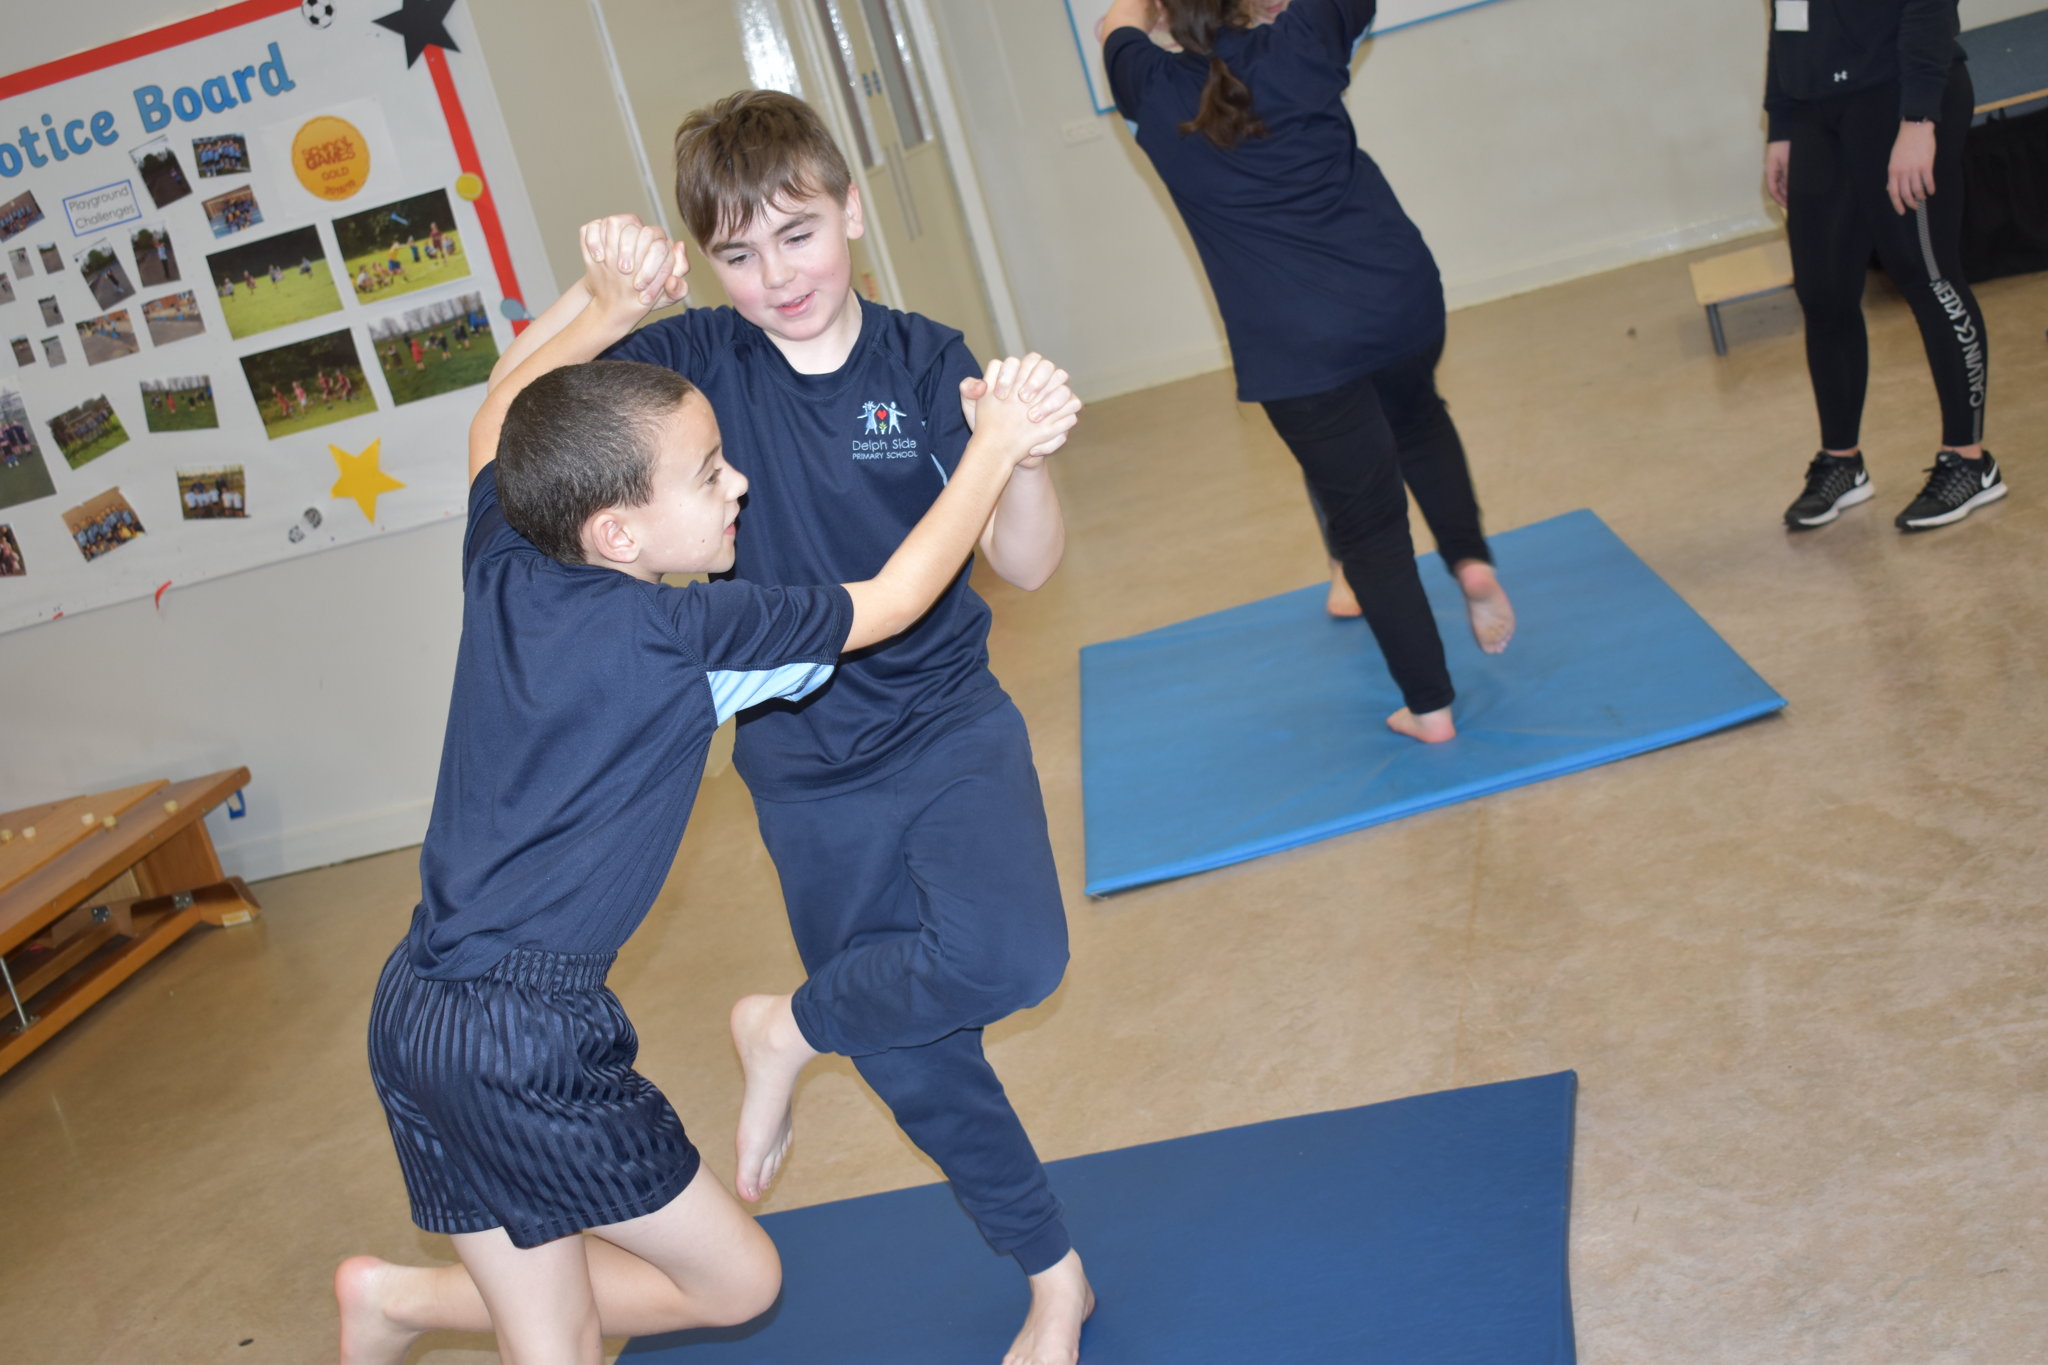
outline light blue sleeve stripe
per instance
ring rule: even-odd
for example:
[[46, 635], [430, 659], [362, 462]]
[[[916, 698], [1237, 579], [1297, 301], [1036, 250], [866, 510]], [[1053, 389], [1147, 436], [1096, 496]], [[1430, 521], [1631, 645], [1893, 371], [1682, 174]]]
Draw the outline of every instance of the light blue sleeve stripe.
[[721, 723], [740, 711], [764, 701], [777, 698], [796, 700], [807, 695], [828, 680], [835, 669], [831, 663], [793, 663], [770, 669], [747, 671], [707, 671], [707, 679], [713, 697], [717, 718]]

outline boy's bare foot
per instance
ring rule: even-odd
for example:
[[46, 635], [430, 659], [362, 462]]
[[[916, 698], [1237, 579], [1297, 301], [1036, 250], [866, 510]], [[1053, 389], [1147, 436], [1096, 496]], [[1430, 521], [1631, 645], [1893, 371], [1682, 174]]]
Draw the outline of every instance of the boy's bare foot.
[[396, 1276], [408, 1270], [369, 1255], [351, 1257], [340, 1264], [335, 1274], [334, 1288], [340, 1312], [340, 1365], [401, 1365], [411, 1345], [421, 1334], [394, 1321], [387, 1312]]
[[1405, 707], [1386, 718], [1388, 727], [1396, 732], [1426, 743], [1442, 743], [1455, 737], [1456, 731], [1449, 707], [1418, 715]]
[[745, 1075], [745, 1091], [736, 1137], [737, 1170], [734, 1187], [741, 1198], [751, 1202], [760, 1199], [780, 1168], [792, 1138], [791, 1099], [802, 1068], [819, 1054], [806, 1043], [792, 1015], [790, 996], [751, 995], [738, 1001], [731, 1012], [731, 1031]]
[[1514, 634], [1516, 619], [1512, 606], [1491, 565], [1483, 561], [1467, 559], [1456, 566], [1455, 574], [1466, 600], [1469, 620], [1474, 638], [1485, 653], [1494, 654], [1503, 652]]
[[1057, 1264], [1029, 1278], [1032, 1299], [1025, 1323], [1003, 1359], [1003, 1365], [1078, 1365], [1080, 1329], [1095, 1309], [1095, 1298], [1077, 1253], [1071, 1249]]
[[1326, 608], [1328, 615], [1338, 618], [1356, 618], [1362, 615], [1362, 611], [1345, 575], [1341, 562], [1333, 559], [1331, 563], [1331, 576]]

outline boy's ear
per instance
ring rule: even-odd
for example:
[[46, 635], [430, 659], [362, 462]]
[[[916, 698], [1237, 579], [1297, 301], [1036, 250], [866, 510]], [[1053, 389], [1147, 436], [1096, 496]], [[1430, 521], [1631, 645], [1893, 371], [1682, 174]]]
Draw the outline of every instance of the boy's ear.
[[594, 563], [630, 564], [638, 560], [641, 551], [620, 508], [608, 507], [591, 514], [582, 525], [581, 539], [587, 561]]
[[858, 186], [849, 184], [845, 208], [847, 228], [846, 233], [849, 240], [864, 237], [864, 209]]

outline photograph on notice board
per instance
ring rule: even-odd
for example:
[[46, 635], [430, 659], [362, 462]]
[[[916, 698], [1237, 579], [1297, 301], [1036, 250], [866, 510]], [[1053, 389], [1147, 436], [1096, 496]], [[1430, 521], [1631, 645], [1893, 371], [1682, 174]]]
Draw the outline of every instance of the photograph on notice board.
[[60, 337], [50, 336], [42, 339], [44, 362], [52, 369], [67, 365], [67, 358]]
[[263, 217], [252, 189], [245, 185], [203, 201], [202, 205], [209, 227], [216, 238], [225, 237], [263, 222]]
[[38, 363], [33, 345], [27, 336], [16, 336], [10, 340], [10, 346], [17, 365], [23, 367], [31, 366]]
[[159, 347], [204, 333], [205, 325], [193, 292], [188, 290], [151, 300], [142, 307], [152, 344]]
[[376, 411], [375, 399], [368, 386], [351, 332], [343, 330], [242, 358], [241, 363], [251, 393], [264, 420], [267, 435], [272, 439]]
[[117, 486], [65, 512], [64, 521], [85, 560], [94, 560], [144, 534], [144, 526]]
[[25, 246], [11, 249], [9, 256], [12, 273], [16, 278], [27, 279], [33, 275], [34, 271], [29, 250]]
[[75, 324], [86, 363], [90, 366], [132, 355], [141, 348], [129, 310], [121, 309]]
[[135, 287], [109, 239], [100, 238], [87, 247], [74, 253], [80, 272], [95, 300], [102, 309], [110, 308], [134, 294]]
[[13, 302], [16, 297], [12, 274], [0, 269], [0, 305]]
[[21, 395], [15, 390], [0, 388], [0, 508], [10, 507], [49, 496], [56, 490], [40, 450]]
[[237, 339], [340, 310], [342, 304], [315, 227], [305, 227], [226, 249], [208, 256], [209, 272], [221, 300], [231, 336]]
[[247, 517], [244, 470], [239, 464], [192, 470], [178, 469], [177, 476], [183, 520], [204, 520]]
[[360, 301], [381, 300], [461, 279], [470, 274], [446, 191], [436, 190], [334, 220], [335, 237], [350, 281]]
[[45, 326], [57, 326], [63, 323], [62, 311], [57, 298], [53, 295], [36, 300]]
[[250, 165], [246, 138], [240, 134], [224, 134], [193, 139], [192, 145], [196, 172], [202, 178], [208, 178], [249, 173]]
[[156, 207], [160, 209], [189, 195], [191, 188], [167, 136], [161, 135], [133, 149], [130, 155]]
[[101, 394], [69, 409], [49, 422], [51, 434], [69, 466], [75, 470], [125, 443], [129, 437], [106, 397]]
[[39, 244], [36, 249], [45, 273], [55, 274], [64, 271], [64, 259], [58, 247], [54, 242]]
[[487, 381], [498, 356], [481, 295], [473, 294], [435, 301], [370, 324], [369, 334], [394, 403], [400, 405]]
[[141, 286], [147, 288], [179, 281], [181, 277], [174, 249], [166, 229], [160, 224], [136, 229], [131, 236], [131, 245]]
[[0, 577], [13, 577], [26, 575], [26, 562], [11, 526], [6, 524], [0, 524]]
[[33, 193], [26, 190], [0, 204], [0, 242], [9, 239], [43, 219], [44, 215]]
[[144, 381], [139, 385], [147, 429], [153, 433], [184, 430], [213, 429], [219, 426], [210, 377], [201, 375]]

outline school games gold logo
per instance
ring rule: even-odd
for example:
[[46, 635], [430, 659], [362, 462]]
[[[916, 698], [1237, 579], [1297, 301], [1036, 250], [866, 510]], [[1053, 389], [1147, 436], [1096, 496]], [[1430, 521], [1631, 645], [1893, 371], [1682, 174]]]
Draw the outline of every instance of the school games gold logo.
[[346, 199], [358, 192], [368, 179], [370, 164], [369, 149], [360, 131], [348, 121], [332, 116], [319, 116], [304, 124], [295, 137], [292, 149], [293, 169], [305, 189], [328, 202]]

